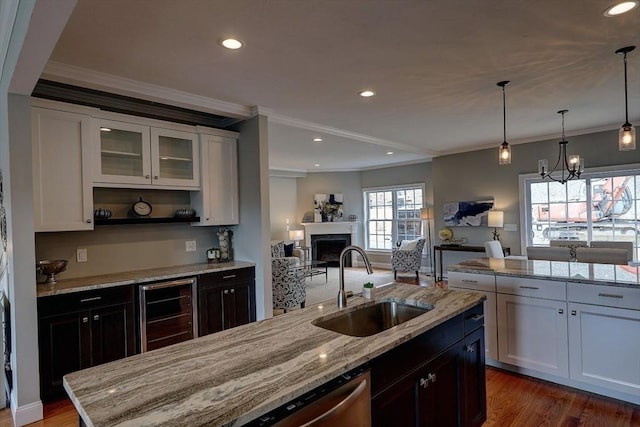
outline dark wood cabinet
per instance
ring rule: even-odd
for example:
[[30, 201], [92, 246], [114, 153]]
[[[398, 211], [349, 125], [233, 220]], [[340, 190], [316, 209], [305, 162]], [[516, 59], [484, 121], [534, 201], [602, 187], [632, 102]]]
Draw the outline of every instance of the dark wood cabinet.
[[65, 295], [42, 297], [38, 299], [39, 326], [39, 347], [41, 400], [47, 401], [63, 395], [62, 378], [67, 373], [126, 357], [135, 353], [135, 337], [133, 288], [128, 286], [105, 290], [82, 292]]
[[424, 427], [435, 426], [480, 426], [486, 419], [486, 397], [484, 365], [484, 330], [482, 326], [482, 305], [479, 305], [375, 359], [371, 363], [372, 387], [372, 426]]
[[198, 278], [198, 294], [199, 336], [201, 336], [228, 329], [255, 321], [255, 267], [238, 269], [201, 275]]

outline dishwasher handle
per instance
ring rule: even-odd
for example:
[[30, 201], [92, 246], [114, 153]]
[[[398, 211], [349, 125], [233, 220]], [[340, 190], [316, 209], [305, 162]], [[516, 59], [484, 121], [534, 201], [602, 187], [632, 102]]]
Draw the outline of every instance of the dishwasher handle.
[[[369, 375], [367, 372], [359, 382], [359, 384], [341, 401], [324, 413], [312, 420], [301, 425], [301, 427], [307, 427], [324, 426], [333, 424], [333, 420], [340, 419], [341, 414], [349, 411], [351, 406], [360, 398], [364, 397], [367, 401], [371, 398], [368, 396], [363, 396], [363, 393], [370, 392], [369, 381]], [[360, 414], [356, 413], [354, 414], [358, 420]], [[347, 420], [341, 419], [340, 425], [341, 423]]]
[[190, 278], [186, 279], [182, 279], [173, 281], [151, 284], [142, 286], [141, 288], [143, 291], [147, 291], [174, 287], [194, 284], [196, 279], [194, 278]]

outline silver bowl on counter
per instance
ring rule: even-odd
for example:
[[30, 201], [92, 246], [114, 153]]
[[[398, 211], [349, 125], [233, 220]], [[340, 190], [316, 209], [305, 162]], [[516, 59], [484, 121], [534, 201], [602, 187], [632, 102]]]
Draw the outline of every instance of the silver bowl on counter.
[[65, 271], [68, 261], [69, 260], [40, 260], [36, 265], [36, 272], [47, 276], [46, 280], [42, 283], [48, 284], [52, 284], [56, 283], [55, 275], [61, 272]]

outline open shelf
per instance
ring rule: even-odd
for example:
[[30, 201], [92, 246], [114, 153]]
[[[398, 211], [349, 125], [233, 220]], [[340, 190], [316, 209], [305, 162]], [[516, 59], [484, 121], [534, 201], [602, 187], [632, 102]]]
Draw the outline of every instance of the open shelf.
[[184, 223], [199, 222], [201, 217], [194, 217], [183, 218], [169, 217], [159, 217], [137, 218], [111, 218], [107, 219], [101, 218], [94, 218], [95, 225], [111, 225], [134, 224], [147, 224], [170, 223]]

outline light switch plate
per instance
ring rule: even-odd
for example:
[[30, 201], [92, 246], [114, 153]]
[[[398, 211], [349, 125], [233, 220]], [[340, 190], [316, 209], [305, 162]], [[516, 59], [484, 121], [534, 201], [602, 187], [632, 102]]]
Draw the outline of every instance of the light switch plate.
[[504, 224], [504, 231], [514, 231], [512, 232], [518, 231], [518, 227], [517, 224]]
[[76, 259], [78, 263], [83, 262], [87, 262], [88, 259], [87, 250], [86, 248], [78, 248], [77, 251], [76, 255]]
[[185, 246], [186, 252], [195, 252], [196, 250], [196, 241], [192, 241], [194, 240], [190, 241], [186, 241], [185, 243]]

